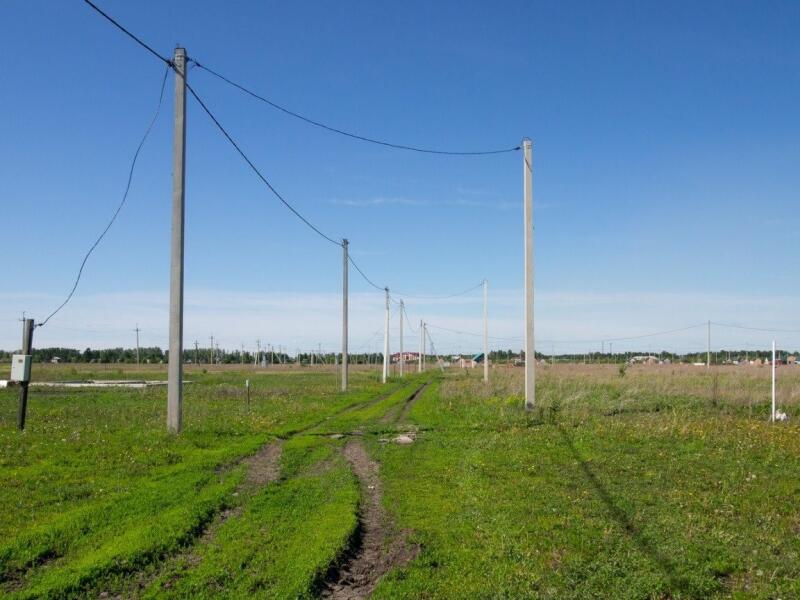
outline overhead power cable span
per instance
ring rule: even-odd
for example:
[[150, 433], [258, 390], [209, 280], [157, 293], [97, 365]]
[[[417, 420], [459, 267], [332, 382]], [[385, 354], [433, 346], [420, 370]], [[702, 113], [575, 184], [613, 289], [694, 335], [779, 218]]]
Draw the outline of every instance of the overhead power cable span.
[[[126, 202], [131, 186], [133, 176], [138, 157], [157, 119], [161, 109], [169, 67], [167, 67], [164, 72], [161, 83], [157, 106], [152, 118], [149, 123], [137, 147], [130, 165], [127, 182], [122, 199], [107, 225], [100, 235], [85, 255], [79, 269], [74, 283], [69, 293], [64, 301], [37, 326], [42, 327], [65, 306], [72, 298], [78, 286], [85, 266], [90, 256], [105, 236], [116, 220]], [[86, 0], [90, 5], [92, 4]]]
[[264, 103], [273, 108], [286, 114], [309, 124], [337, 134], [361, 141], [390, 148], [421, 153], [458, 156], [480, 156], [500, 154], [518, 151], [522, 148], [518, 145], [508, 148], [474, 151], [460, 151], [425, 148], [395, 143], [365, 136], [337, 128], [307, 117], [289, 109], [259, 94], [191, 58], [191, 60], [196, 66], [257, 100]]

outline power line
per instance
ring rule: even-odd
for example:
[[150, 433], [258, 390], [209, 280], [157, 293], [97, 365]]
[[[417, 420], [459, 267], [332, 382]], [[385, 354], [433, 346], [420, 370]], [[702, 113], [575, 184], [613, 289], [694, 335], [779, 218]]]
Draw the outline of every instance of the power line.
[[404, 298], [417, 299], [447, 299], [465, 295], [482, 286], [484, 282], [481, 282], [465, 290], [456, 293], [445, 295], [420, 295], [406, 294], [394, 291], [395, 294]]
[[[444, 331], [457, 334], [464, 335], [468, 335], [478, 337], [483, 337], [483, 334], [481, 333], [470, 332], [452, 329], [431, 324], [427, 323], [428, 327], [430, 327]], [[521, 341], [524, 339], [520, 337], [507, 337], [487, 336], [491, 339], [506, 341]]]
[[508, 148], [482, 151], [452, 151], [424, 148], [394, 143], [376, 139], [357, 134], [333, 127], [300, 114], [282, 106], [230, 79], [193, 59], [192, 60], [196, 66], [252, 97], [288, 115], [325, 130], [358, 140], [395, 149], [411, 151], [422, 153], [442, 155], [469, 156], [492, 155], [512, 152], [520, 150], [522, 146], [516, 146]]
[[364, 272], [353, 259], [351, 254], [348, 254], [348, 259], [350, 263], [354, 266], [357, 271], [368, 284], [378, 290], [383, 291], [385, 290], [385, 286], [380, 286], [374, 283]]
[[241, 148], [210, 110], [190, 85], [187, 81], [185, 85], [195, 99], [217, 127], [258, 177], [285, 206], [313, 231], [323, 238], [337, 246], [342, 246], [341, 242], [332, 238], [324, 233], [314, 225], [291, 205], [273, 186], [260, 171], [244, 152]]
[[84, 0], [84, 2], [110, 22], [116, 27], [152, 54], [171, 67], [173, 64], [171, 60], [161, 55], [150, 46], [128, 30], [113, 18], [89, 0]]
[[[155, 112], [133, 156], [124, 193], [121, 201], [108, 224], [86, 254], [83, 259], [73, 286], [63, 303], [57, 308], [43, 321], [37, 325], [39, 327], [43, 326], [65, 306], [72, 298], [77, 288], [87, 261], [90, 256], [109, 230], [117, 218], [126, 202], [130, 189], [133, 175], [136, 163], [141, 150], [151, 131], [161, 110], [167, 76], [170, 67], [166, 67], [162, 80], [158, 102]], [[84, 0], [88, 3], [91, 4], [88, 0]]]
[[715, 322], [711, 322], [712, 325], [721, 326], [721, 327], [739, 329], [755, 331], [770, 332], [787, 333], [800, 333], [800, 330], [783, 329], [771, 328], [760, 328], [754, 327], [720, 323]]

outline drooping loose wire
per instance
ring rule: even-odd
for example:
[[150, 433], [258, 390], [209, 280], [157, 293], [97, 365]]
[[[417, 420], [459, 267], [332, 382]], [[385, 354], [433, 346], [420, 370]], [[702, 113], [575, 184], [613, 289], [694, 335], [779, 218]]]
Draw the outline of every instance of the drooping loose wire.
[[65, 306], [69, 303], [75, 292], [81, 279], [82, 274], [89, 258], [113, 225], [125, 204], [131, 187], [134, 172], [138, 157], [151, 131], [155, 124], [161, 109], [167, 77], [170, 67], [168, 66], [165, 70], [161, 83], [158, 101], [156, 109], [137, 147], [130, 165], [127, 182], [122, 199], [113, 215], [105, 228], [85, 255], [79, 269], [74, 283], [69, 293], [64, 301], [45, 319], [36, 326], [40, 327], [43, 326]]
[[521, 149], [519, 145], [507, 148], [479, 151], [456, 151], [425, 148], [395, 143], [377, 139], [346, 131], [307, 117], [278, 104], [271, 100], [253, 91], [195, 60], [192, 61], [196, 66], [255, 99], [264, 103], [271, 107], [288, 115], [312, 125], [340, 135], [361, 141], [396, 149], [430, 154], [460, 156], [481, 156], [507, 153], [517, 151]]

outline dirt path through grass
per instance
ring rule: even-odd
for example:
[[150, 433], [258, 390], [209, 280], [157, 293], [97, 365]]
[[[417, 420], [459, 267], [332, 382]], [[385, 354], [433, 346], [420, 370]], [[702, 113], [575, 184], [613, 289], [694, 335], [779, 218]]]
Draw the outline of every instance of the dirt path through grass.
[[336, 600], [349, 600], [366, 598], [370, 596], [381, 577], [394, 568], [404, 566], [418, 554], [419, 548], [405, 544], [405, 536], [395, 534], [381, 506], [382, 492], [377, 463], [370, 459], [361, 440], [356, 439], [348, 442], [343, 452], [359, 482], [361, 493], [358, 527], [344, 556], [344, 561], [337, 567], [331, 567], [319, 596]]

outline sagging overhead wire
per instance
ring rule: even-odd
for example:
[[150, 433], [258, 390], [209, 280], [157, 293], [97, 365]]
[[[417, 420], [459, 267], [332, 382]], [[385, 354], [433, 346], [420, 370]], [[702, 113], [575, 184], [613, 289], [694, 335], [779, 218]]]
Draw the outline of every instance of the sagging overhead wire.
[[721, 327], [755, 331], [767, 332], [782, 333], [800, 333], [800, 330], [785, 329], [771, 328], [761, 328], [748, 326], [744, 326], [732, 324], [728, 324], [715, 322], [712, 322], [709, 324]]
[[269, 189], [287, 208], [313, 231], [326, 240], [338, 246], [342, 246], [342, 242], [327, 235], [314, 225], [287, 201], [267, 179], [244, 152], [239, 145], [222, 125], [188, 82], [185, 82], [186, 87], [204, 111], [210, 118], [225, 137], [258, 177]]
[[[398, 149], [432, 154], [474, 156], [506, 153], [521, 150], [521, 145], [505, 149], [482, 151], [451, 151], [421, 148], [383, 141], [341, 130], [303, 116], [277, 104], [236, 83], [189, 57], [189, 62], [233, 86], [283, 112], [311, 124], [345, 136], [363, 141]], [[288, 202], [266, 178], [245, 153], [187, 81], [185, 84], [187, 89], [225, 137], [258, 177], [289, 210], [313, 231], [329, 242], [341, 247], [343, 243], [327, 235], [313, 224]], [[174, 70], [175, 67], [172, 60], [161, 55], [150, 46], [89, 0], [83, 0], [89, 6], [135, 42]], [[350, 256], [350, 262], [369, 285], [379, 290], [385, 290], [370, 279]], [[404, 295], [413, 298], [442, 299], [466, 294], [479, 286], [475, 286], [467, 290], [450, 295], [440, 296], [424, 296]]]
[[361, 141], [395, 149], [431, 154], [458, 156], [479, 156], [501, 154], [517, 151], [521, 149], [519, 145], [507, 148], [481, 151], [456, 151], [425, 148], [395, 143], [368, 137], [334, 127], [307, 117], [278, 104], [271, 100], [253, 91], [195, 60], [191, 59], [196, 66], [255, 99], [264, 103], [271, 107], [288, 115], [312, 125], [340, 135]]
[[[156, 109], [137, 147], [132, 159], [128, 175], [127, 183], [120, 203], [105, 228], [85, 255], [82, 261], [72, 288], [64, 301], [51, 313], [41, 322], [37, 324], [37, 327], [41, 327], [47, 324], [48, 321], [67, 305], [72, 298], [80, 282], [83, 271], [90, 256], [100, 243], [116, 220], [126, 202], [131, 186], [134, 172], [138, 157], [146, 141], [156, 122], [162, 106], [167, 76], [171, 67], [168, 66], [165, 70], [161, 83], [158, 101]], [[88, 3], [94, 7], [88, 0], [84, 0]]]
[[89, 0], [84, 0], [84, 2], [120, 30], [149, 52], [170, 66], [173, 66], [172, 60], [161, 55], [150, 46], [128, 30], [117, 21]]

